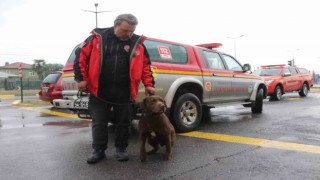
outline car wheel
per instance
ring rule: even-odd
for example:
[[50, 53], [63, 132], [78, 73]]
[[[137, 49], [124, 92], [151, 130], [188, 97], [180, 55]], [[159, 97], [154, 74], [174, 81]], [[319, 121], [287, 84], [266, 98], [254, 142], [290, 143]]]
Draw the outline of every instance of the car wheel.
[[276, 87], [273, 94], [272, 93], [272, 98], [271, 96], [272, 100], [274, 100], [279, 101], [282, 97], [282, 91], [280, 86], [279, 85], [277, 86]]
[[252, 112], [255, 113], [261, 113], [263, 109], [263, 89], [261, 88], [259, 89], [258, 89], [255, 102], [254, 104], [251, 108]]
[[202, 116], [202, 110], [201, 103], [197, 96], [191, 93], [188, 93], [181, 95], [177, 100], [173, 107], [171, 115], [171, 119], [173, 124], [174, 125], [177, 132], [186, 132], [191, 131], [197, 127], [201, 120]]
[[299, 94], [302, 98], [303, 97], [307, 96], [308, 92], [308, 88], [306, 83], [304, 83], [300, 91], [299, 90]]

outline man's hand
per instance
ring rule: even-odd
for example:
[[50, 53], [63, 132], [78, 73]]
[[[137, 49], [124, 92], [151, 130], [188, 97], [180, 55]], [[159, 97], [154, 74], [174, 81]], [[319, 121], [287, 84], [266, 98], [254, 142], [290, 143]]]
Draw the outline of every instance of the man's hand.
[[155, 88], [153, 87], [145, 87], [145, 95], [147, 96], [156, 94], [155, 93]]
[[88, 84], [87, 81], [82, 81], [78, 83], [78, 88], [80, 91], [87, 92], [87, 88]]

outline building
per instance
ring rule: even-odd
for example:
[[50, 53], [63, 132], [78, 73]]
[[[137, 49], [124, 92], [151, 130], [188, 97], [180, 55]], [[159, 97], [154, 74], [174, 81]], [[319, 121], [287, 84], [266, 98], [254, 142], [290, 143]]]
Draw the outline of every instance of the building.
[[39, 80], [39, 78], [37, 74], [33, 69], [32, 65], [31, 64], [27, 64], [22, 62], [16, 62], [11, 64], [7, 63], [3, 66], [0, 66], [0, 72], [4, 72], [5, 73], [18, 75], [18, 70], [20, 66], [22, 70], [22, 77], [28, 79]]
[[22, 76], [23, 88], [26, 89], [37, 89], [40, 87], [41, 81], [38, 76], [36, 72], [33, 69], [32, 65], [21, 62], [16, 62], [11, 64], [7, 63], [4, 66], [0, 66], [0, 89], [9, 90], [15, 89], [19, 89], [21, 84], [20, 82], [19, 71], [20, 66], [22, 71]]

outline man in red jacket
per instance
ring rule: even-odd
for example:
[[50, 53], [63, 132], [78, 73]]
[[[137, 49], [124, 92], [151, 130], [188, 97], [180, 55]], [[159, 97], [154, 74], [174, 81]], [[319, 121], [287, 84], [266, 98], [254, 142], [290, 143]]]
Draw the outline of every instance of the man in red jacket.
[[88, 37], [77, 51], [77, 57], [74, 66], [75, 79], [78, 83], [79, 90], [90, 92], [89, 103], [89, 110], [92, 117], [92, 136], [93, 140], [92, 145], [93, 150], [86, 162], [90, 164], [96, 163], [104, 159], [108, 141], [108, 127], [109, 115], [112, 107], [115, 115], [114, 125], [115, 131], [115, 136], [116, 158], [120, 161], [126, 161], [129, 159], [127, 151], [128, 141], [130, 132], [131, 118], [132, 113], [131, 104], [138, 96], [138, 87], [141, 81], [145, 85], [145, 95], [154, 94], [154, 82], [151, 70], [149, 57], [145, 47], [142, 43], [145, 37], [134, 34], [138, 21], [136, 17], [131, 14], [122, 14], [117, 16], [114, 22], [114, 26], [109, 28], [96, 28], [91, 33], [92, 35]]

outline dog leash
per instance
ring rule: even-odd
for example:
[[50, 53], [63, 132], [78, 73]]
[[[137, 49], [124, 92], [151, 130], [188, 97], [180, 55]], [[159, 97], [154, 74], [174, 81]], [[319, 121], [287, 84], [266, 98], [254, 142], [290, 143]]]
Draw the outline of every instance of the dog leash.
[[[135, 102], [123, 103], [117, 103], [109, 101], [106, 100], [99, 97], [95, 97], [98, 99], [102, 101], [103, 102], [114, 105], [123, 106], [133, 104], [135, 104]], [[82, 97], [87, 96], [88, 96], [88, 93], [86, 92], [84, 92], [80, 90], [78, 90], [77, 96], [77, 100], [76, 98], [75, 103], [76, 101], [80, 101], [81, 103]], [[148, 95], [151, 96], [155, 95], [155, 93], [148, 92]], [[83, 94], [84, 93], [86, 94]]]

